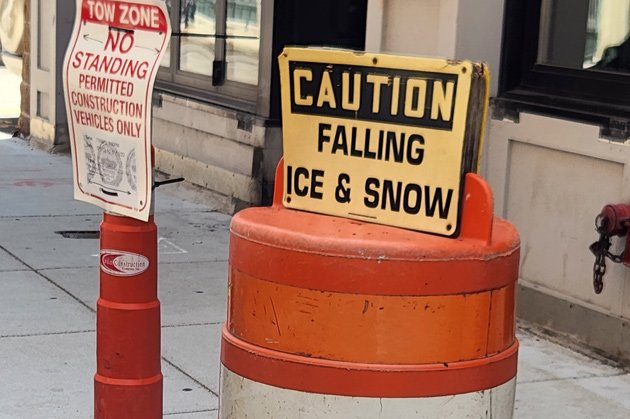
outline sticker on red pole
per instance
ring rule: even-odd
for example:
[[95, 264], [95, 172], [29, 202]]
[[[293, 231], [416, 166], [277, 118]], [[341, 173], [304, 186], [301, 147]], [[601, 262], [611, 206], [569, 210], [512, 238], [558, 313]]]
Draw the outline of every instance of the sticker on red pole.
[[108, 211], [146, 221], [149, 216], [152, 190], [151, 161], [151, 109], [153, 85], [161, 58], [170, 39], [171, 28], [165, 4], [160, 0], [117, 1], [107, 0], [76, 0], [77, 9], [74, 29], [65, 58], [63, 70], [64, 90], [73, 160], [74, 198], [94, 204]]
[[150, 263], [148, 258], [142, 255], [134, 253], [117, 250], [102, 249], [100, 253], [101, 265], [101, 270], [111, 275], [118, 276], [133, 276], [138, 275], [146, 271], [149, 267]]

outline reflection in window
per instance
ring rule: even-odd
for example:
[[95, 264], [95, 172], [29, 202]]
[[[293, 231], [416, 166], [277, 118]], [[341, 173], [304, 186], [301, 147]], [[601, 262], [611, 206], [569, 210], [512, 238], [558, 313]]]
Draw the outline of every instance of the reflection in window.
[[[167, 44], [166, 49], [160, 63], [160, 66], [168, 68], [169, 66], [170, 68], [171, 52], [171, 40], [168, 40]], [[169, 19], [170, 21], [170, 17], [172, 14], [172, 9], [171, 0], [166, 0], [165, 3], [166, 3], [167, 11]]]
[[226, 30], [227, 34], [226, 56], [227, 66], [227, 79], [233, 81], [254, 85], [258, 83], [258, 66], [261, 7], [261, 0], [228, 0], [227, 5], [227, 26]]
[[[593, 68], [604, 70], [630, 72], [630, 43], [629, 39], [630, 29], [630, 0], [591, 0], [595, 3], [599, 3], [599, 7], [597, 11], [596, 39], [594, 43], [594, 50], [592, 62], [595, 66]], [[587, 62], [584, 67], [589, 67]]]
[[[212, 63], [214, 59], [215, 38], [211, 36], [182, 36], [180, 39], [179, 66], [180, 70], [207, 76], [211, 76], [212, 72]], [[215, 0], [180, 0], [179, 27], [179, 32], [200, 35], [213, 35], [216, 33], [215, 26]]]
[[[259, 44], [262, 0], [168, 0], [169, 11], [178, 12], [179, 20], [175, 25], [174, 31], [183, 34], [175, 38], [174, 42], [178, 42], [178, 70], [204, 76], [213, 76], [213, 67], [216, 72], [213, 84], [220, 85], [226, 80], [257, 86], [258, 74]], [[162, 62], [163, 67], [169, 67], [169, 59], [165, 58]]]
[[630, 72], [630, 42], [629, 38], [630, 28], [630, 0], [543, 0], [541, 4], [541, 13], [538, 55], [538, 63], [569, 68]]
[[167, 45], [166, 49], [160, 63], [160, 66], [168, 68], [169, 66], [170, 68], [170, 53], [171, 55], [170, 46], [170, 41]]

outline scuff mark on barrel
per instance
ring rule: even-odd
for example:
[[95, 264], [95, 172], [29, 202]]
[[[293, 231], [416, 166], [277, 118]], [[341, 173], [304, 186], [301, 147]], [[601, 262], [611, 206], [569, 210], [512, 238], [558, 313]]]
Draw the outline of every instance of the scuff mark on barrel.
[[279, 323], [278, 319], [277, 314], [273, 300], [271, 297], [269, 297], [273, 313], [274, 317], [274, 321], [273, 319], [271, 323], [275, 325], [279, 336], [281, 336], [281, 332], [280, 330]]

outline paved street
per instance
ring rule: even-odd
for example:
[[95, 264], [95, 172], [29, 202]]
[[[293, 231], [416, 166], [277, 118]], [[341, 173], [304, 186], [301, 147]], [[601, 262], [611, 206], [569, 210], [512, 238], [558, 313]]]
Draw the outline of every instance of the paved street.
[[[102, 212], [99, 208], [73, 200], [70, 155], [54, 155], [32, 148], [25, 140], [12, 138], [9, 132], [0, 133], [0, 419], [42, 418], [83, 419], [92, 417], [92, 380], [95, 369], [95, 308], [98, 291], [98, 238], [89, 232], [98, 232]], [[225, 318], [229, 216], [217, 213], [203, 195], [184, 185], [169, 185], [156, 190], [156, 222], [159, 228], [159, 295], [162, 305], [162, 370], [164, 374], [164, 411], [167, 418], [195, 419], [216, 417], [217, 407], [220, 328]], [[630, 418], [630, 375], [627, 370], [586, 352], [568, 349], [566, 344], [555, 343], [527, 325], [521, 325], [518, 333], [521, 343], [515, 417], [521, 419]], [[16, 118], [15, 79], [0, 67], [1, 118]], [[65, 238], [61, 232], [87, 232], [80, 238]]]

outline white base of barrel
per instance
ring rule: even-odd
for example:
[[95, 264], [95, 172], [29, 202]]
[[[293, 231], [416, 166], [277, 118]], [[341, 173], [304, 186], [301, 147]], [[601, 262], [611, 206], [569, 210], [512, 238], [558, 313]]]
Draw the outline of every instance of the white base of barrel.
[[219, 419], [264, 419], [285, 419], [314, 418], [338, 419], [433, 418], [438, 419], [461, 418], [508, 419], [513, 417], [513, 412], [516, 382], [516, 377], [502, 385], [482, 391], [446, 396], [413, 398], [378, 398], [342, 396], [302, 392], [275, 387], [252, 381], [236, 374], [222, 366], [221, 371], [221, 381]]

